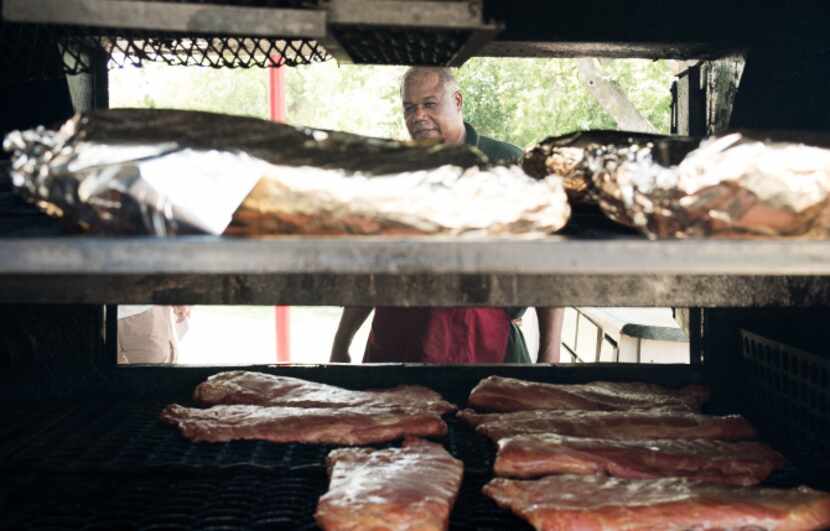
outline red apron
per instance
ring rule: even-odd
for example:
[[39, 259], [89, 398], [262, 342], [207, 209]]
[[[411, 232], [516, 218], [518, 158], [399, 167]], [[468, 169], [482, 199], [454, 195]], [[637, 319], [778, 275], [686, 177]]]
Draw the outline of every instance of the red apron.
[[363, 363], [382, 362], [407, 362], [449, 364], [480, 363], [501, 363], [505, 359], [510, 323], [507, 313], [501, 308], [422, 308], [376, 307]]

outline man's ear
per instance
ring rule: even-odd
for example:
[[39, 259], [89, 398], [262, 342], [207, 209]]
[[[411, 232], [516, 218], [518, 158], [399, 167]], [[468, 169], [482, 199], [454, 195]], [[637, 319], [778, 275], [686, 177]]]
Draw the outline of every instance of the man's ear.
[[462, 110], [463, 104], [463, 96], [461, 92], [456, 90], [453, 96], [456, 107], [459, 112]]

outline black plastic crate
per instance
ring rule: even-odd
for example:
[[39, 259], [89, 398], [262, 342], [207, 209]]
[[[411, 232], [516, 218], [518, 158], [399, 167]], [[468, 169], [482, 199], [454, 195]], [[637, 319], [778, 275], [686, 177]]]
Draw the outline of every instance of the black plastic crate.
[[742, 329], [740, 335], [744, 374], [734, 376], [741, 382], [741, 395], [746, 414], [762, 432], [764, 436], [788, 451], [797, 460], [802, 460], [812, 468], [819, 466], [830, 453], [830, 359], [819, 356]]

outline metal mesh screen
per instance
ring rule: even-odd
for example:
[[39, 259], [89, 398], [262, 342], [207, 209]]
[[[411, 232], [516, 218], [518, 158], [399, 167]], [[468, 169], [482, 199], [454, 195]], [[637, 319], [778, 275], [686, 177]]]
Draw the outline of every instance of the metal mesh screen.
[[[332, 58], [321, 45], [310, 39], [289, 39], [253, 37], [242, 35], [206, 35], [187, 33], [134, 30], [111, 28], [20, 24], [0, 22], [0, 69], [5, 83], [54, 78], [67, 74], [87, 73], [92, 69], [89, 50], [104, 49], [109, 60], [109, 67], [140, 66], [147, 62], [162, 62], [170, 65], [236, 68], [294, 66], [327, 60]], [[150, 0], [162, 3], [189, 3], [212, 4], [240, 7], [312, 8], [317, 6], [317, 1], [299, 0]]]
[[176, 66], [201, 66], [217, 68], [237, 68], [293, 66], [326, 60], [330, 58], [324, 48], [315, 41], [301, 39], [285, 40], [236, 36], [201, 36], [152, 33], [133, 31], [96, 32], [85, 33], [81, 32], [67, 32], [58, 40], [63, 52], [65, 72], [70, 73], [88, 71], [90, 65], [85, 62], [84, 50], [98, 46], [106, 50], [110, 67], [140, 66], [145, 62], [161, 62]]
[[334, 30], [334, 34], [355, 64], [399, 64], [422, 65], [446, 65], [461, 49], [470, 37], [470, 31], [438, 31], [407, 29], [342, 27]]

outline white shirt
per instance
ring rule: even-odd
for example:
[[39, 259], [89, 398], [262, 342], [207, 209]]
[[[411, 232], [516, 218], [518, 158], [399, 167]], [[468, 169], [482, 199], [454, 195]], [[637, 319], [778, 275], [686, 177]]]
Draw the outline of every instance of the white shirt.
[[136, 315], [142, 313], [151, 309], [153, 307], [150, 305], [118, 305], [117, 311], [118, 319], [122, 319]]

